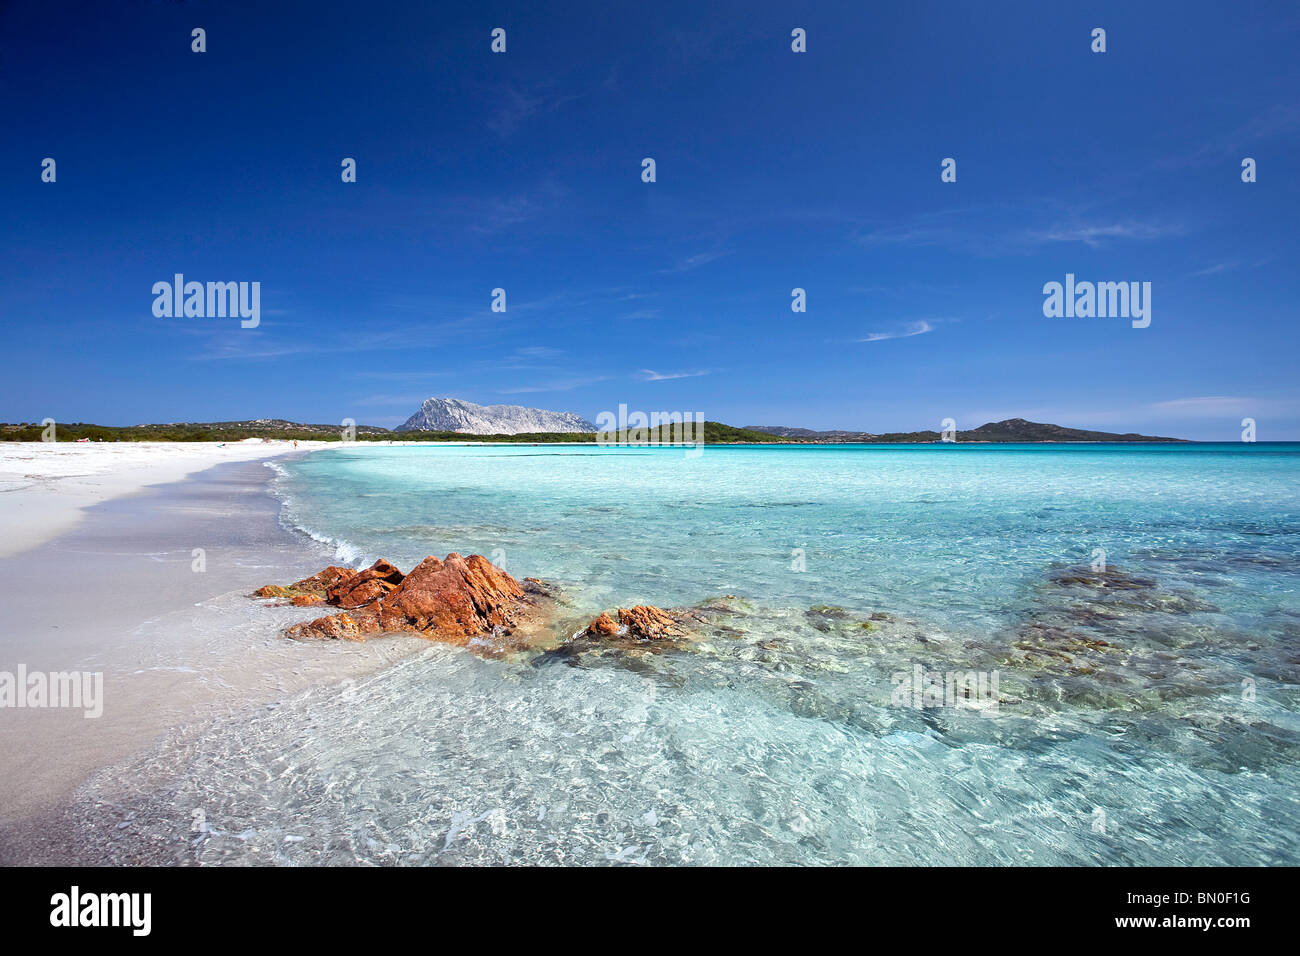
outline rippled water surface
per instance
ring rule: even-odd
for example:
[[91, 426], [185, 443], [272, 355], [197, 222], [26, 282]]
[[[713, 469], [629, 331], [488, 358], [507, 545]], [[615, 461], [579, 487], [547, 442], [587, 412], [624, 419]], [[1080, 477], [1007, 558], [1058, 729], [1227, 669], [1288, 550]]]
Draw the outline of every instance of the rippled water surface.
[[[233, 720], [183, 737], [141, 766], [138, 780], [167, 780], [168, 796], [127, 821], [161, 840], [178, 859], [201, 861], [647, 863], [1300, 863], [1300, 677], [1300, 446], [1200, 446], [834, 446], [711, 448], [695, 459], [678, 450], [539, 446], [336, 448], [285, 465], [276, 483], [287, 523], [331, 544], [350, 563], [385, 557], [407, 568], [428, 554], [483, 553], [517, 576], [536, 576], [563, 586], [565, 634], [599, 610], [638, 603], [695, 608], [703, 623], [686, 649], [544, 654], [493, 661], [439, 645], [361, 682], [317, 689], [252, 719]], [[976, 709], [905, 694], [916, 671], [995, 676], [999, 690]]]

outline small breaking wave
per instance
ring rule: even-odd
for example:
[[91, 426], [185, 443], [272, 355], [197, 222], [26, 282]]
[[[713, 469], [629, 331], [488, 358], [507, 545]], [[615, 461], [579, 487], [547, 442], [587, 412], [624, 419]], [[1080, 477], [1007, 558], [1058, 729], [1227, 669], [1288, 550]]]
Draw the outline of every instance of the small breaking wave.
[[265, 465], [275, 473], [269, 487], [270, 491], [281, 503], [278, 520], [281, 527], [290, 532], [304, 535], [333, 550], [334, 561], [356, 567], [371, 563], [374, 559], [362, 547], [347, 540], [323, 533], [301, 522], [296, 514], [297, 500], [284, 485], [293, 478], [293, 473], [278, 463], [266, 460]]

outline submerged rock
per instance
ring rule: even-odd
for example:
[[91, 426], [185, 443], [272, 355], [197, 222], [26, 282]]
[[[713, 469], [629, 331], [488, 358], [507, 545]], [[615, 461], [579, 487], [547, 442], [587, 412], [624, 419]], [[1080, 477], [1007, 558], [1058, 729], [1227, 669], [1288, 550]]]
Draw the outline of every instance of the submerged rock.
[[1055, 572], [1047, 578], [1051, 583], [1064, 587], [1081, 587], [1097, 589], [1122, 590], [1138, 590], [1155, 588], [1157, 585], [1154, 579], [1134, 576], [1119, 568], [1113, 567], [1102, 570], [1094, 570], [1089, 567], [1074, 567]]
[[686, 631], [681, 624], [684, 615], [675, 616], [657, 607], [649, 605], [637, 605], [630, 609], [622, 608], [617, 609], [617, 622], [607, 611], [600, 614], [576, 637], [597, 639], [618, 637], [633, 641], [653, 641], [686, 636]]
[[676, 620], [657, 607], [645, 605], [639, 605], [630, 609], [619, 608], [618, 613], [620, 627], [626, 628], [627, 635], [634, 638], [656, 640], [668, 637], [681, 637], [686, 633]]
[[586, 626], [558, 645], [545, 650], [534, 662], [534, 666], [542, 666], [558, 659], [575, 666], [586, 666], [586, 662], [602, 661], [648, 674], [657, 673], [647, 669], [646, 661], [663, 653], [696, 649], [709, 626], [720, 616], [729, 612], [731, 596], [725, 596], [691, 608], [662, 609], [651, 605], [638, 605], [631, 608], [618, 608], [615, 615], [603, 611]]
[[593, 636], [609, 636], [616, 635], [619, 631], [620, 626], [618, 622], [611, 618], [608, 613], [603, 612], [596, 618], [595, 618], [587, 628], [585, 633]]
[[1102, 570], [1094, 570], [1088, 567], [1073, 567], [1055, 571], [1046, 581], [1058, 593], [1086, 601], [1086, 605], [1076, 605], [1075, 615], [1091, 624], [1090, 618], [1118, 620], [1134, 612], [1159, 612], [1171, 614], [1186, 614], [1219, 611], [1216, 606], [1184, 591], [1164, 589], [1154, 578], [1136, 576], [1120, 568], [1112, 567]]
[[866, 618], [860, 617], [840, 606], [826, 605], [815, 605], [804, 611], [804, 617], [809, 625], [824, 633], [828, 634], [845, 631], [876, 631], [882, 622], [892, 622], [894, 617], [883, 612], [873, 612]]
[[522, 583], [524, 590], [529, 593], [541, 595], [550, 598], [559, 599], [561, 596], [561, 588], [554, 584], [534, 577], [526, 577]]

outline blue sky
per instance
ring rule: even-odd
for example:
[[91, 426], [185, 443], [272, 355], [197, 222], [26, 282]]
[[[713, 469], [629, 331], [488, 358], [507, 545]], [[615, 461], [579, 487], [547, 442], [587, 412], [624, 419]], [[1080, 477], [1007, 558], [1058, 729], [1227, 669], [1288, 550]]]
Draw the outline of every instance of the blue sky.
[[[0, 325], [8, 358], [0, 385], [0, 421], [77, 420], [110, 424], [265, 417], [397, 425], [430, 395], [576, 411], [590, 418], [614, 408], [697, 411], [716, 421], [875, 430], [935, 428], [948, 416], [964, 428], [1007, 417], [1206, 439], [1237, 439], [1248, 415], [1262, 440], [1300, 440], [1300, 398], [1295, 367], [1300, 276], [1300, 7], [1293, 3], [559, 3], [367, 4], [170, 2], [97, 4], [0, 3]], [[179, 272], [194, 280], [261, 282], [261, 326], [243, 330], [234, 318], [154, 318], [152, 285]], [[1083, 280], [1152, 282], [1152, 320], [1044, 318], [1042, 286], [1069, 273]], [[507, 29], [507, 53], [489, 52], [492, 28]], [[357, 183], [340, 182], [341, 158], [357, 159]], [[1090, 52], [1092, 28], [1107, 29], [1107, 53]], [[207, 53], [191, 53], [191, 28], [207, 30]], [[807, 289], [807, 313], [790, 311], [792, 288]], [[957, 182], [940, 182], [942, 158], [957, 159]], [[806, 29], [808, 53], [790, 51], [792, 28]], [[1258, 183], [1240, 181], [1245, 156], [1258, 161]], [[57, 160], [57, 182], [40, 182], [42, 158]], [[641, 182], [642, 157], [656, 159], [657, 182]], [[506, 289], [507, 312], [489, 310], [495, 287]]]

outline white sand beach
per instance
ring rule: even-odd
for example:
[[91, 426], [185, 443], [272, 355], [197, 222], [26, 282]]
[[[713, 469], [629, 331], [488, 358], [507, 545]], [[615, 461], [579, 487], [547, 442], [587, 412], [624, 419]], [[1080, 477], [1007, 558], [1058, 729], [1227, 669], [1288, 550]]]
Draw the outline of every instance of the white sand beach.
[[0, 443], [0, 515], [3, 519], [4, 534], [0, 541], [0, 558], [15, 555], [68, 531], [78, 523], [85, 508], [109, 499], [137, 493], [147, 486], [177, 481], [188, 475], [223, 463], [265, 460], [293, 452], [332, 444], [324, 441], [302, 442], [257, 440], [244, 442], [28, 442]]
[[[312, 608], [277, 607], [249, 596], [261, 584], [293, 581], [332, 562], [332, 551], [279, 525], [279, 501], [268, 492], [274, 474], [260, 462], [296, 451], [292, 442], [250, 443], [0, 444], [0, 521], [6, 531], [0, 569], [10, 595], [0, 636], [0, 672], [93, 672], [102, 675], [102, 715], [86, 720], [81, 708], [5, 708], [0, 763], [0, 861], [66, 859], [50, 847], [50, 818], [90, 775], [156, 743], [175, 728], [198, 725], [215, 716], [267, 707], [312, 687], [358, 679], [427, 645], [417, 638], [344, 647], [288, 641], [281, 635], [285, 626], [318, 615]], [[192, 556], [197, 547], [206, 555], [202, 573], [196, 573]], [[298, 442], [298, 454], [332, 443]]]

